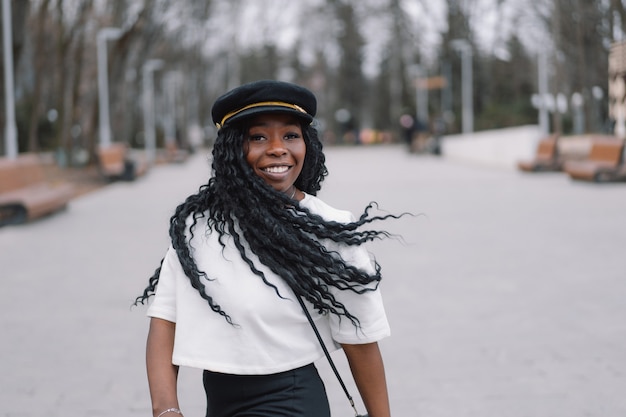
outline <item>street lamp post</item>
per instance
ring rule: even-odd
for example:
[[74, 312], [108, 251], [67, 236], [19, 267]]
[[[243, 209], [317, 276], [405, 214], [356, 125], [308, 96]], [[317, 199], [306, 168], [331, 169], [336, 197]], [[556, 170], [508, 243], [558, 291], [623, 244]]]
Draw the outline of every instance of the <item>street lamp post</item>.
[[468, 41], [461, 39], [456, 39], [451, 42], [451, 46], [461, 52], [462, 58], [462, 86], [463, 116], [462, 125], [463, 133], [465, 134], [473, 132], [474, 117], [473, 112], [473, 86], [472, 63], [472, 48]]
[[107, 40], [118, 39], [122, 34], [122, 30], [118, 28], [109, 27], [98, 30], [97, 39], [97, 54], [98, 76], [99, 112], [99, 144], [103, 149], [111, 145], [111, 134], [109, 112], [108, 75], [107, 44]]
[[428, 100], [428, 94], [427, 77], [421, 65], [415, 64], [414, 68], [415, 80], [416, 104], [416, 121], [424, 123], [427, 127], [429, 123]]
[[163, 121], [165, 140], [165, 144], [171, 144], [176, 142], [176, 99], [177, 87], [182, 75], [180, 71], [175, 70], [173, 71], [169, 71], [165, 76], [163, 82], [163, 89], [165, 94], [164, 107]]
[[15, 159], [18, 153], [14, 93], [13, 62], [12, 27], [11, 16], [12, 16], [11, 7], [11, 0], [3, 0], [2, 7], [4, 63], [5, 85], [5, 110], [6, 114], [5, 119], [5, 151], [8, 159]]
[[571, 100], [573, 117], [573, 127], [574, 133], [579, 135], [585, 132], [585, 118], [583, 106], [584, 106], [584, 99], [582, 93], [576, 92], [572, 94]]
[[545, 135], [549, 133], [549, 125], [548, 110], [547, 106], [544, 102], [548, 92], [548, 79], [547, 56], [545, 51], [540, 51], [538, 58], [538, 90], [539, 98], [538, 103], [540, 132]]
[[154, 164], [156, 153], [155, 111], [154, 100], [154, 87], [153, 72], [163, 67], [163, 61], [159, 59], [150, 59], [143, 64], [142, 71], [143, 94], [144, 104], [143, 102], [144, 123], [144, 129], [145, 147], [147, 160], [150, 165]]

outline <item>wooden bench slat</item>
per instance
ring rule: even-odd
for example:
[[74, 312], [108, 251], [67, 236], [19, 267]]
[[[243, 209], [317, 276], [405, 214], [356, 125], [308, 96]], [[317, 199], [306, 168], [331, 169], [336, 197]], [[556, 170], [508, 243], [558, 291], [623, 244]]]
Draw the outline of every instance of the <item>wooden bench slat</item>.
[[148, 167], [146, 163], [135, 158], [130, 157], [128, 148], [124, 143], [115, 142], [106, 147], [99, 147], [97, 150], [98, 167], [102, 176], [109, 180], [123, 179], [124, 180], [133, 180], [137, 177], [146, 173]]
[[26, 220], [34, 219], [61, 209], [65, 208], [74, 195], [74, 186], [68, 183], [54, 184], [47, 181], [42, 162], [36, 154], [21, 154], [15, 159], [0, 158], [0, 226], [5, 224], [16, 223]]
[[571, 161], [565, 164], [564, 171], [574, 180], [598, 181], [611, 178], [617, 175], [623, 157], [624, 145], [624, 140], [616, 138], [596, 137], [592, 139], [591, 148], [587, 159], [582, 161]]
[[528, 161], [522, 161], [518, 162], [518, 168], [523, 171], [531, 172], [544, 171], [559, 171], [562, 167], [562, 162], [558, 153], [558, 142], [559, 134], [553, 134], [540, 140], [537, 146], [536, 153], [533, 159]]
[[167, 142], [165, 145], [166, 157], [169, 162], [177, 163], [181, 163], [186, 161], [189, 156], [189, 151], [179, 148], [175, 142]]

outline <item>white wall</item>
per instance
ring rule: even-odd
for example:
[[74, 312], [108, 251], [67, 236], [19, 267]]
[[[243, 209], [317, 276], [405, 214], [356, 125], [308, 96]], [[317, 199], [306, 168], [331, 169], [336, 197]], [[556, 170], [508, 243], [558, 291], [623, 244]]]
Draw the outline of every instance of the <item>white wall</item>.
[[464, 134], [444, 136], [441, 144], [443, 157], [453, 160], [463, 161], [496, 167], [516, 169], [518, 161], [532, 159], [535, 154], [538, 141], [544, 136], [538, 126], [534, 125], [525, 126], [478, 132], [465, 135]]

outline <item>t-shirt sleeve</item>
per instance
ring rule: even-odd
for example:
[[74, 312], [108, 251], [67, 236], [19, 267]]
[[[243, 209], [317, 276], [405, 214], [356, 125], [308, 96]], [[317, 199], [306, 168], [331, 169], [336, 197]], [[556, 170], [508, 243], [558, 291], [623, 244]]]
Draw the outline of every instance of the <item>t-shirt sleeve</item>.
[[162, 264], [158, 283], [154, 297], [147, 311], [147, 316], [163, 319], [172, 322], [176, 322], [176, 286], [177, 276], [185, 276], [175, 250], [170, 246], [166, 254]]
[[[359, 327], [355, 327], [351, 320], [344, 316], [339, 317], [333, 314], [330, 315], [330, 325], [333, 338], [337, 343], [356, 344], [364, 344], [378, 341], [390, 335], [390, 328], [385, 311], [380, 288], [359, 294], [349, 290], [332, 290], [336, 298], [345, 305], [349, 312], [359, 320]], [[371, 274], [375, 273], [374, 261], [364, 246], [350, 246], [341, 251], [342, 257], [347, 263]], [[374, 288], [375, 284], [370, 284], [370, 288]]]

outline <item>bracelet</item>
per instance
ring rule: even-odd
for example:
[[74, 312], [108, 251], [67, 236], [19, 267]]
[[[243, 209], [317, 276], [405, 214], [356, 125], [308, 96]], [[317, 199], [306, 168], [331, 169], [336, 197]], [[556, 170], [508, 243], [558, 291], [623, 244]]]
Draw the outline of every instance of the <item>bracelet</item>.
[[162, 417], [164, 414], [172, 412], [182, 415], [182, 412], [177, 408], [170, 408], [163, 411], [159, 414], [158, 413], [157, 417]]

